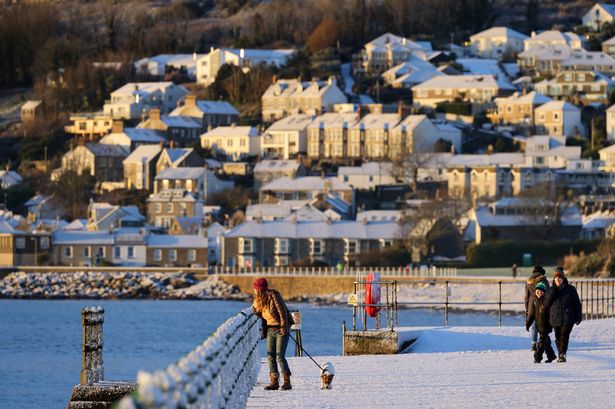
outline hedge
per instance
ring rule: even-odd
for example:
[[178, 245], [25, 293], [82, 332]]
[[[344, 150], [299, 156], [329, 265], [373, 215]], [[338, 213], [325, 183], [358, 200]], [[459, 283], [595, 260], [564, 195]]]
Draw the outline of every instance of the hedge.
[[469, 267], [504, 267], [511, 266], [515, 263], [522, 266], [523, 254], [528, 253], [532, 254], [532, 264], [554, 264], [558, 263], [568, 254], [578, 254], [582, 252], [588, 253], [596, 251], [601, 241], [602, 240], [577, 240], [575, 241], [530, 241], [526, 242], [504, 241], [495, 241], [478, 244], [472, 244], [467, 247], [466, 252], [466, 259]]
[[472, 104], [468, 102], [454, 102], [445, 101], [437, 103], [436, 108], [436, 112], [442, 112], [460, 115], [472, 116]]

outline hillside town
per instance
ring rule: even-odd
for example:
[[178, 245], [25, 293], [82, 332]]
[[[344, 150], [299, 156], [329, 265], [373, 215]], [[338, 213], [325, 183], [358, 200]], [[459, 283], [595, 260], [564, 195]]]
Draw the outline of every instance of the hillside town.
[[[560, 257], [573, 251], [594, 251], [600, 239], [615, 237], [615, 5], [598, 3], [577, 17], [582, 24], [543, 31], [520, 32], [505, 26], [488, 27], [461, 41], [439, 44], [387, 31], [371, 39], [345, 59], [330, 53], [312, 54], [308, 63], [321, 59], [308, 77], [300, 67], [305, 52], [298, 48], [228, 48], [221, 44], [200, 52], [152, 55], [129, 63], [92, 63], [106, 72], [130, 71], [129, 81], [117, 84], [101, 97], [105, 102], [86, 111], [66, 110], [53, 93], [34, 93], [35, 98], [20, 102], [17, 116], [0, 104], [0, 165], [0, 265], [209, 267], [231, 268], [340, 266], [481, 265], [480, 247], [506, 243], [530, 240], [522, 254], [541, 258], [531, 243], [564, 243], [550, 248], [543, 257]], [[74, 78], [61, 68], [47, 78], [47, 87], [60, 90]], [[8, 140], [23, 139], [20, 153], [10, 152]]]

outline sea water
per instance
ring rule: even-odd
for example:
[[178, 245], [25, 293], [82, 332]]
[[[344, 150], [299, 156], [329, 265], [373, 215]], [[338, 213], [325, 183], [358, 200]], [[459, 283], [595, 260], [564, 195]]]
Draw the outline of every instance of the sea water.
[[[73, 386], [79, 382], [81, 363], [81, 307], [101, 304], [105, 309], [104, 336], [104, 358], [105, 380], [134, 380], [138, 370], [152, 371], [159, 368], [165, 368], [193, 349], [211, 335], [220, 324], [243, 309], [250, 306], [248, 302], [230, 301], [165, 301], [143, 300], [109, 301], [65, 300], [0, 300], [0, 408], [30, 408], [53, 409], [66, 407]], [[318, 306], [288, 303], [291, 309], [298, 308], [302, 314], [302, 338], [304, 347], [312, 356], [341, 355], [342, 320], [345, 320], [348, 328], [352, 325], [352, 308], [348, 306]], [[429, 309], [399, 310], [399, 326], [441, 326], [444, 322], [443, 312]], [[448, 325], [497, 325], [497, 316], [486, 313], [458, 313], [450, 312]], [[514, 316], [504, 316], [504, 325], [522, 325], [521, 318]], [[287, 354], [292, 356], [294, 349], [292, 340]], [[260, 354], [264, 357], [264, 342], [260, 343]], [[363, 328], [360, 319], [357, 327]]]

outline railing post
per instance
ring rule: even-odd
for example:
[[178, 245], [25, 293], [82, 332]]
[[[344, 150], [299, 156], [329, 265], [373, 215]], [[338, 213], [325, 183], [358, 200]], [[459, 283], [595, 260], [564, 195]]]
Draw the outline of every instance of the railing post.
[[499, 326], [502, 326], [502, 282], [500, 281], [498, 282], [499, 288], [499, 293], [498, 312], [498, 316]]
[[448, 279], [445, 283], [445, 326], [448, 326], [449, 308], [449, 283]]
[[104, 380], [103, 349], [103, 333], [104, 309], [100, 306], [96, 307], [86, 307], [82, 309], [82, 328], [83, 332], [82, 343], [82, 369], [80, 375], [80, 384], [85, 385], [89, 385]]
[[594, 317], [594, 282], [592, 279], [591, 284], [591, 318], [593, 321]]

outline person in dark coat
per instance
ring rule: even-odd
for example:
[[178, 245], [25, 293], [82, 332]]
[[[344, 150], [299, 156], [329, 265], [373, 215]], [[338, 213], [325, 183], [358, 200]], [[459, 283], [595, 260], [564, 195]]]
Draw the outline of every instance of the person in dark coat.
[[546, 285], [540, 281], [536, 286], [534, 303], [530, 304], [526, 322], [526, 331], [529, 331], [530, 325], [535, 324], [539, 334], [537, 349], [534, 353], [534, 363], [540, 363], [544, 353], [546, 351], [547, 358], [546, 362], [549, 363], [557, 358], [553, 349], [549, 335], [552, 329], [549, 322], [549, 309], [544, 306], [544, 297], [547, 291]]
[[579, 325], [582, 319], [582, 306], [576, 288], [569, 284], [562, 267], [558, 267], [554, 273], [553, 285], [548, 291], [545, 297], [544, 305], [549, 309], [549, 323], [554, 329], [556, 344], [558, 351], [558, 362], [566, 362], [566, 356], [570, 334], [574, 324]]
[[[535, 286], [539, 283], [543, 283], [548, 290], [549, 285], [544, 268], [538, 264], [534, 268], [532, 273], [526, 282], [525, 289], [525, 305], [526, 321], [527, 321], [529, 309], [535, 299]], [[530, 336], [532, 343], [531, 350], [535, 352], [537, 349], [538, 333], [535, 321], [530, 327]]]

